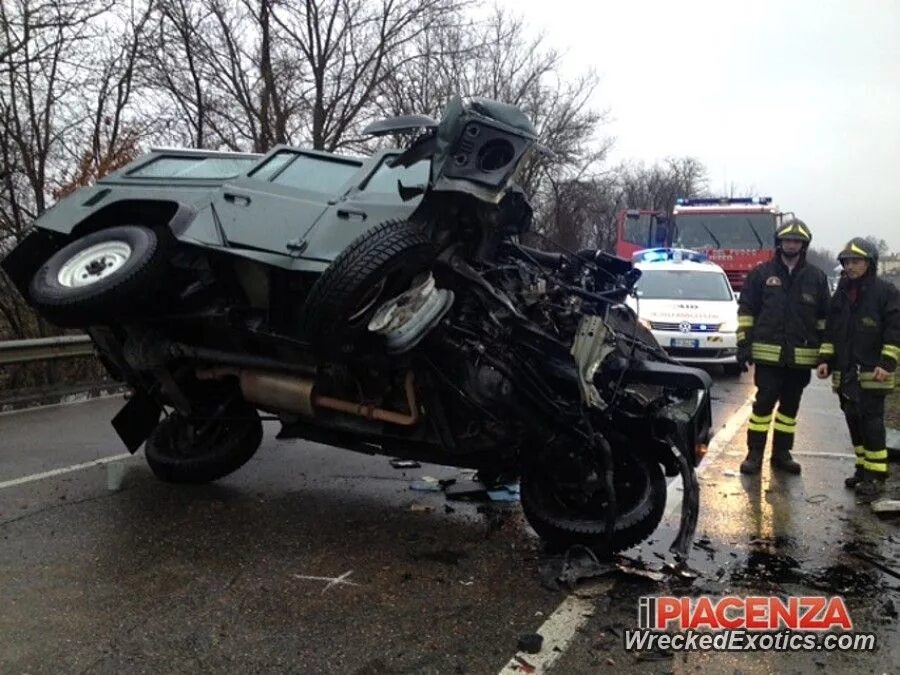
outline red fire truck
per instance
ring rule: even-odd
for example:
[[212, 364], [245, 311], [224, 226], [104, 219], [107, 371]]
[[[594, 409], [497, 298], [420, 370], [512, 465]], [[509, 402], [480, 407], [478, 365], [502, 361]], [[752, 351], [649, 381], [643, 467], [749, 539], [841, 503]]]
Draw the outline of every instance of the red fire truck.
[[770, 258], [774, 250], [774, 234], [781, 215], [769, 196], [752, 198], [692, 198], [678, 199], [669, 219], [664, 212], [642, 209], [632, 209], [619, 213], [616, 254], [628, 258], [638, 249], [667, 246], [695, 250], [706, 254], [710, 260], [723, 268], [735, 290], [740, 291], [748, 272], [758, 264]]

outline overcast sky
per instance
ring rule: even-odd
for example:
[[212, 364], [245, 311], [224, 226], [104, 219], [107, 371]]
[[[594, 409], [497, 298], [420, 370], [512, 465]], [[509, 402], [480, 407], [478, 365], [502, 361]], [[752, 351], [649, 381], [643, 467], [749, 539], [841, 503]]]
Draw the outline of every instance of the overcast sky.
[[893, 250], [900, 250], [900, 0], [807, 1], [591, 0], [501, 0], [536, 29], [543, 29], [548, 43], [566, 52], [565, 66], [574, 71], [593, 67], [602, 78], [595, 95], [597, 107], [609, 108], [613, 119], [605, 131], [616, 138], [612, 161], [628, 158], [651, 162], [669, 155], [694, 155], [707, 165], [714, 193], [731, 183], [771, 197], [784, 210], [793, 210], [813, 228], [815, 245], [838, 249], [850, 235], [872, 234], [886, 239]]

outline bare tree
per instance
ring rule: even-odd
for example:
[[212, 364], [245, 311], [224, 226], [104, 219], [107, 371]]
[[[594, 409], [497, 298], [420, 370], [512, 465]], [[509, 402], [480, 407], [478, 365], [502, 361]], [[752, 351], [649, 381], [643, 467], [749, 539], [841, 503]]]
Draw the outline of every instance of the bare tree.
[[299, 54], [309, 75], [304, 96], [310, 113], [305, 134], [314, 148], [332, 151], [355, 143], [359, 124], [365, 120], [376, 96], [395, 69], [416, 58], [415, 50], [408, 49], [420, 35], [458, 13], [459, 3], [455, 0], [305, 0], [276, 6], [273, 11], [274, 20], [284, 31]]
[[683, 158], [668, 158], [662, 162], [648, 167], [641, 163], [624, 163], [614, 172], [618, 175], [623, 195], [624, 208], [646, 208], [671, 212], [675, 204], [677, 198], [697, 196], [704, 193], [707, 187], [707, 170], [700, 161], [691, 157]]
[[[134, 58], [146, 18], [146, 6], [118, 6], [113, 13], [113, 3], [102, 0], [9, 0], [0, 4], [0, 195], [0, 256], [14, 246], [26, 233], [32, 222], [45, 211], [65, 183], [91, 181], [114, 164], [121, 151], [135, 145], [135, 132], [129, 107], [132, 91]], [[57, 330], [36, 316], [24, 303], [6, 276], [0, 273], [0, 332], [5, 338], [49, 335]], [[39, 367], [20, 367], [18, 382], [52, 382], [60, 372], [84, 371], [85, 363], [60, 365], [48, 362]]]

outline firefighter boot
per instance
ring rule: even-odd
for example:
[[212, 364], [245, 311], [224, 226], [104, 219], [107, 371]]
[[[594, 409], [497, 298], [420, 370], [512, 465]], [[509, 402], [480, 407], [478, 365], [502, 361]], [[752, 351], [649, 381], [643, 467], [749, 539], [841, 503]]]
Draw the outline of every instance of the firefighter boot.
[[855, 471], [853, 475], [846, 478], [844, 482], [845, 486], [850, 489], [856, 488], [864, 479], [864, 470], [860, 467], [856, 467]]
[[764, 451], [764, 447], [749, 447], [746, 459], [740, 464], [740, 473], [747, 475], [755, 475], [760, 472], [762, 464]]
[[801, 465], [793, 459], [789, 448], [781, 448], [773, 448], [773, 453], [771, 459], [771, 464], [773, 468], [792, 474], [801, 474]]
[[864, 446], [858, 445], [853, 447], [856, 457], [855, 471], [853, 475], [845, 479], [845, 488], [854, 489], [865, 477], [865, 471], [864, 467], [865, 459], [865, 453]]
[[857, 485], [855, 490], [858, 503], [865, 504], [873, 502], [883, 493], [885, 479], [874, 472], [865, 470], [863, 479]]

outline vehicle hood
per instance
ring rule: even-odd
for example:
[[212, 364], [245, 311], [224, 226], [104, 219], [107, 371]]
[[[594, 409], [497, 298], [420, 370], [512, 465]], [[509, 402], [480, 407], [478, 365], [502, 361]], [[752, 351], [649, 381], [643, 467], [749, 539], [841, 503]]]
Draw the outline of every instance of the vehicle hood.
[[648, 321], [672, 323], [686, 321], [693, 323], [723, 323], [736, 318], [737, 310], [737, 303], [732, 300], [720, 301], [703, 301], [648, 299], [643, 299], [638, 302], [633, 298], [629, 298], [628, 303], [638, 314], [640, 318]]

